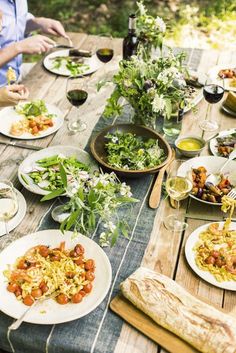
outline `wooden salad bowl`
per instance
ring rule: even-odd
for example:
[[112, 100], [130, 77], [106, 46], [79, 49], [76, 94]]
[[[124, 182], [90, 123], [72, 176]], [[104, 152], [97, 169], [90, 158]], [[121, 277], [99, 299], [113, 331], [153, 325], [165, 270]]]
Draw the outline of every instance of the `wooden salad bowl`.
[[[171, 148], [167, 141], [159, 134], [155, 131], [147, 127], [139, 125], [129, 124], [117, 124], [115, 125], [111, 125], [100, 131], [95, 137], [92, 141], [90, 145], [91, 152], [93, 156], [103, 169], [110, 172], [112, 171], [116, 173], [117, 175], [125, 177], [140, 177], [146, 174], [150, 174], [155, 173], [160, 169], [166, 164], [168, 163], [171, 158]], [[161, 149], [163, 149], [166, 157], [164, 161], [156, 167], [139, 170], [130, 170], [118, 168], [112, 166], [107, 163], [107, 153], [105, 149], [106, 137], [107, 133], [114, 133], [118, 131], [125, 133], [132, 133], [143, 138], [150, 139], [150, 138], [158, 140], [158, 144]]]

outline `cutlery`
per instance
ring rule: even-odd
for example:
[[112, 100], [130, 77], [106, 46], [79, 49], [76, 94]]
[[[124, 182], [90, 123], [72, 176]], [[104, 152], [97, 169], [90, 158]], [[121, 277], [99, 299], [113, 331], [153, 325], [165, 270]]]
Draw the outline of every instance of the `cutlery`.
[[229, 154], [228, 158], [221, 168], [220, 169], [218, 173], [212, 173], [207, 176], [206, 183], [209, 183], [215, 186], [219, 184], [221, 180], [221, 175], [223, 170], [228, 163], [232, 160], [236, 158], [236, 149]]
[[61, 48], [64, 49], [62, 48], [66, 49], [70, 49], [74, 47], [70, 45], [60, 44], [56, 44], [52, 47], [55, 48]]
[[0, 139], [0, 144], [3, 144], [7, 146], [14, 146], [16, 147], [29, 149], [34, 150], [40, 150], [44, 148], [44, 147], [37, 146], [23, 143], [15, 142], [9, 142], [1, 141]]
[[161, 197], [161, 188], [165, 172], [169, 165], [174, 159], [175, 157], [175, 152], [173, 148], [172, 150], [172, 154], [171, 158], [167, 164], [162, 168], [159, 171], [152, 189], [149, 199], [149, 207], [155, 209], [159, 206], [160, 201]]
[[229, 197], [233, 199], [236, 199], [236, 188], [234, 188], [226, 195]]
[[21, 316], [8, 327], [8, 330], [14, 330], [18, 329], [20, 325], [21, 325], [25, 318], [28, 313], [32, 311], [32, 309], [36, 307], [39, 303], [42, 303], [53, 297], [52, 295], [45, 297], [41, 299], [35, 300], [33, 304], [29, 307], [26, 310]]

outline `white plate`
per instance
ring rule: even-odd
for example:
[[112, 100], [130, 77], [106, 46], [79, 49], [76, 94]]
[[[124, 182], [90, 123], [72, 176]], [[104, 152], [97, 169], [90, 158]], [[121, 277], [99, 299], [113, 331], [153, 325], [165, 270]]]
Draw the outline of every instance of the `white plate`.
[[63, 113], [55, 106], [50, 104], [46, 104], [47, 109], [49, 114], [54, 114], [55, 116], [53, 119], [54, 125], [46, 130], [42, 131], [37, 135], [33, 135], [27, 132], [19, 136], [12, 135], [10, 132], [11, 127], [12, 123], [16, 123], [20, 120], [24, 119], [24, 116], [17, 113], [13, 107], [7, 107], [1, 110], [0, 113], [0, 122], [1, 120], [0, 129], [0, 133], [11, 138], [18, 139], [29, 140], [33, 139], [37, 139], [45, 137], [57, 131], [63, 124], [64, 120]]
[[[28, 156], [20, 165], [18, 169], [18, 176], [19, 180], [24, 187], [30, 191], [36, 194], [42, 195], [46, 195], [50, 192], [41, 188], [35, 184], [28, 174], [33, 168], [38, 160], [52, 156], [62, 154], [67, 157], [74, 156], [81, 162], [85, 164], [89, 165], [92, 170], [97, 170], [98, 166], [88, 153], [81, 149], [76, 147], [70, 146], [52, 146], [33, 153]], [[24, 179], [28, 180], [26, 184]], [[22, 175], [25, 176], [23, 180]]]
[[217, 146], [217, 139], [219, 137], [224, 137], [229, 135], [233, 133], [236, 133], [236, 128], [232, 128], [234, 129], [224, 130], [226, 131], [221, 131], [217, 136], [217, 138], [216, 138], [211, 139], [209, 143], [209, 146], [211, 151], [214, 156], [219, 156]]
[[102, 301], [105, 297], [109, 289], [111, 281], [112, 273], [111, 266], [108, 257], [98, 244], [89, 238], [80, 234], [77, 238], [73, 238], [73, 232], [66, 231], [64, 235], [58, 230], [44, 230], [22, 237], [14, 242], [1, 252], [0, 257], [0, 291], [1, 295], [0, 310], [10, 316], [17, 319], [26, 311], [27, 307], [22, 303], [16, 300], [15, 295], [7, 291], [7, 281], [3, 274], [8, 264], [13, 265], [17, 258], [25, 253], [31, 247], [41, 244], [57, 247], [61, 241], [66, 241], [66, 248], [73, 248], [77, 243], [81, 243], [85, 249], [85, 257], [94, 259], [96, 266], [92, 292], [84, 298], [82, 302], [78, 304], [69, 303], [65, 305], [60, 305], [54, 300], [50, 299], [44, 302], [40, 303], [27, 314], [24, 321], [37, 324], [58, 324], [74, 320], [83, 317], [95, 309]]
[[[178, 170], [178, 175], [183, 177], [188, 176], [191, 172], [192, 168], [197, 168], [201, 166], [205, 167], [207, 171], [207, 175], [212, 173], [216, 173], [220, 170], [221, 166], [225, 163], [227, 159], [223, 157], [215, 156], [203, 156], [201, 157], [196, 157], [188, 160], [181, 165]], [[229, 177], [230, 182], [231, 180], [232, 185], [236, 185], [236, 161], [230, 161], [225, 168], [223, 172], [224, 175]], [[216, 205], [221, 205], [221, 203], [214, 203], [202, 200], [191, 194], [189, 196], [196, 200], [207, 204]]]
[[[64, 66], [61, 66], [61, 67], [57, 69], [52, 66], [54, 66], [53, 61], [52, 59], [58, 56], [69, 56], [69, 49], [64, 49], [66, 50], [61, 50], [51, 53], [44, 58], [43, 63], [44, 67], [49, 71], [52, 73], [63, 76], [71, 76], [71, 72]], [[104, 65], [98, 59], [96, 55], [95, 53], [92, 57], [88, 58], [83, 58], [84, 60], [84, 64], [88, 64], [90, 68], [86, 70], [77, 77], [84, 75], [88, 75], [95, 72], [96, 71], [101, 67]]]
[[[229, 290], [236, 291], [236, 282], [232, 281], [218, 282], [215, 278], [210, 272], [201, 270], [197, 265], [195, 261], [195, 253], [193, 249], [195, 245], [199, 239], [199, 234], [208, 228], [208, 226], [212, 223], [208, 223], [201, 226], [196, 229], [191, 233], [186, 242], [185, 247], [185, 255], [188, 263], [194, 272], [200, 277], [209, 283], [220, 288]], [[230, 228], [230, 229], [235, 230], [236, 230], [236, 223], [232, 221]], [[222, 227], [224, 223], [224, 222], [216, 222], [219, 223]]]
[[[27, 206], [26, 203], [24, 196], [16, 189], [15, 189], [17, 194], [18, 204], [18, 211], [14, 217], [8, 222], [8, 228], [9, 232], [16, 228], [21, 222], [23, 219], [26, 213]], [[0, 222], [0, 236], [2, 236], [6, 234], [5, 226], [4, 222]]]
[[223, 69], [235, 69], [236, 66], [234, 66], [225, 64], [223, 65], [219, 65], [215, 66], [209, 70], [208, 75], [212, 82], [221, 86], [224, 86], [224, 89], [227, 91], [231, 91], [236, 92], [236, 87], [229, 86], [232, 79], [228, 78], [224, 78], [224, 84], [223, 81], [218, 75], [219, 71]]

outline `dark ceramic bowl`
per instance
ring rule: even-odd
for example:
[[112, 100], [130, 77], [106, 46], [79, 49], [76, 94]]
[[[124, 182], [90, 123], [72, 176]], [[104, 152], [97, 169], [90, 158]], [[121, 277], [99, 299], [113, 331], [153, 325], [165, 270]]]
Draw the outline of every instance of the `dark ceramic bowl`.
[[[92, 155], [104, 170], [109, 172], [114, 171], [117, 175], [121, 176], [130, 177], [140, 177], [145, 174], [154, 173], [160, 169], [170, 160], [171, 156], [171, 148], [167, 141], [163, 137], [153, 130], [149, 128], [143, 126], [131, 124], [118, 124], [109, 126], [101, 131], [92, 141], [90, 146]], [[117, 130], [126, 133], [132, 133], [138, 136], [148, 139], [150, 138], [158, 140], [159, 147], [163, 149], [166, 157], [164, 161], [159, 165], [155, 167], [146, 169], [138, 170], [129, 170], [110, 166], [107, 162], [107, 153], [105, 149], [106, 137], [107, 133], [115, 133]]]

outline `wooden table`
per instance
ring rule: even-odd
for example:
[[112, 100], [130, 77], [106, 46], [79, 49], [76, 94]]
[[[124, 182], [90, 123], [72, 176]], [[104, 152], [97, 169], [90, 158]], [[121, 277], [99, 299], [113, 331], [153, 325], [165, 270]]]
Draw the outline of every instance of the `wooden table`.
[[[150, 240], [143, 259], [142, 265], [156, 270], [174, 279], [193, 294], [204, 297], [218, 307], [222, 307], [227, 311], [232, 311], [236, 306], [236, 295], [232, 292], [222, 290], [207, 284], [192, 272], [186, 263], [184, 255], [184, 247], [185, 241], [191, 232], [206, 221], [193, 218], [202, 214], [210, 218], [221, 216], [221, 211], [217, 211], [217, 207], [206, 207], [200, 202], [191, 202], [188, 212], [192, 218], [186, 218], [189, 226], [184, 234], [168, 231], [163, 227], [162, 221], [164, 217], [174, 211], [170, 208], [168, 200], [163, 200], [157, 210], [153, 230], [150, 236]], [[8, 178], [21, 190], [27, 201], [27, 213], [24, 220], [12, 233], [12, 239], [16, 239], [26, 234], [36, 230], [42, 217], [46, 211], [47, 205], [39, 202], [40, 196], [35, 195], [22, 188], [17, 179], [17, 163], [31, 153], [30, 150], [0, 145], [0, 155], [1, 177]], [[110, 86], [98, 93], [92, 87], [89, 93], [88, 103], [81, 107], [81, 113], [88, 126], [87, 130], [80, 134], [70, 135], [65, 124], [56, 134], [40, 139], [28, 142], [39, 146], [46, 147], [50, 145], [73, 145], [83, 148], [87, 141], [96, 122], [103, 111], [106, 100], [113, 88]], [[76, 109], [71, 107], [66, 98], [65, 93], [66, 80], [62, 77], [58, 77], [44, 70], [40, 61], [28, 75], [24, 82], [29, 89], [32, 98], [43, 98], [47, 103], [56, 104], [65, 114], [67, 120], [74, 115]], [[141, 353], [145, 352], [152, 353], [157, 352], [157, 345], [128, 325], [124, 324], [114, 353]], [[203, 52], [199, 68], [200, 71], [206, 72], [213, 66], [217, 64], [235, 65], [236, 59], [236, 52], [218, 52], [211, 50]], [[199, 121], [205, 118], [206, 110], [206, 104], [203, 100], [198, 106], [198, 111], [194, 115], [191, 111], [184, 117], [182, 135], [187, 134], [202, 135], [202, 131], [198, 126]], [[114, 44], [115, 56], [111, 63], [106, 64], [103, 68], [91, 76], [91, 86], [110, 71], [117, 69], [121, 53], [121, 39], [115, 39]], [[214, 104], [212, 111], [215, 120], [220, 124], [220, 130], [236, 127], [236, 120], [222, 114], [219, 109], [219, 104]], [[93, 36], [72, 33], [71, 37], [74, 44], [79, 47], [85, 49], [97, 39]], [[209, 152], [206, 147], [202, 154], [206, 156]], [[184, 218], [185, 210], [184, 206], [181, 210]], [[7, 142], [8, 138], [1, 136]], [[206, 138], [212, 134], [208, 133]]]

